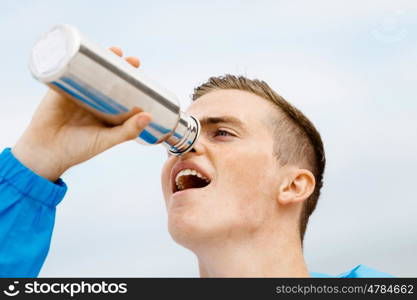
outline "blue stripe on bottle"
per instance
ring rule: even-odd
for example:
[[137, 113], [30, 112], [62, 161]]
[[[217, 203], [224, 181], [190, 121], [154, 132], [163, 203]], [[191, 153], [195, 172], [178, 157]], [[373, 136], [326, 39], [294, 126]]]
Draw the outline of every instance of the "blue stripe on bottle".
[[102, 107], [105, 112], [109, 114], [115, 115], [129, 111], [127, 108], [119, 104], [115, 101], [96, 90], [90, 87], [86, 87], [78, 83], [74, 80], [68, 77], [63, 77], [61, 80], [81, 93], [97, 104], [95, 105]]
[[157, 143], [158, 139], [148, 131], [145, 129], [144, 129], [139, 136], [142, 139], [146, 142], [150, 144], [153, 144]]
[[[171, 130], [164, 127], [155, 123], [153, 123], [151, 122], [148, 126], [154, 129], [159, 132], [160, 132], [164, 134], [171, 132]], [[178, 137], [176, 138], [182, 139], [183, 137], [183, 136], [175, 132], [174, 132], [173, 136]]]
[[70, 95], [79, 100], [83, 102], [89, 106], [101, 112], [106, 113], [102, 108], [93, 103], [89, 101], [85, 98], [74, 92], [63, 85], [62, 84], [55, 81], [53, 81], [52, 84], [58, 87], [66, 92]]

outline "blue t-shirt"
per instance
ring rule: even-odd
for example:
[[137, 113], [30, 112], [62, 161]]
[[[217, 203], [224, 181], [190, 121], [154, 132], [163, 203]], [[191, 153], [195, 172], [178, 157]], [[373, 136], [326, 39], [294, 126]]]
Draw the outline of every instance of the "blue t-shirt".
[[[22, 164], [13, 155], [9, 147], [0, 154], [0, 277], [37, 277], [48, 253], [55, 219], [56, 206], [61, 202], [67, 192], [67, 185], [60, 179], [54, 183], [36, 174]], [[356, 267], [336, 277], [356, 278], [361, 277], [393, 277], [388, 274], [374, 270], [362, 265]], [[325, 274], [312, 272], [311, 277], [333, 277]]]
[[336, 276], [332, 276], [327, 274], [314, 272], [310, 272], [311, 277], [322, 278], [382, 278], [393, 277], [392, 275], [382, 272], [376, 270], [368, 267], [364, 265], [361, 264], [346, 272], [340, 274]]

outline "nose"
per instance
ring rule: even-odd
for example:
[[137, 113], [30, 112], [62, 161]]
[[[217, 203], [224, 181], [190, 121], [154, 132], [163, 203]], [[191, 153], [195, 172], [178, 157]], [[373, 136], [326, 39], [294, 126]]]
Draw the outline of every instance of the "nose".
[[205, 149], [205, 147], [203, 143], [202, 142], [202, 138], [200, 137], [195, 143], [193, 146], [193, 148], [186, 153], [181, 156], [186, 157], [190, 155], [191, 154], [196, 155], [200, 155], [204, 153]]

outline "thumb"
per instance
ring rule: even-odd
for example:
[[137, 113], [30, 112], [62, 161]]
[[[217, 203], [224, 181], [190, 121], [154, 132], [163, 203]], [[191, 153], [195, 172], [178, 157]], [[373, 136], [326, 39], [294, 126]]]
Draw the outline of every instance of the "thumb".
[[152, 118], [150, 114], [145, 112], [141, 112], [133, 116], [128, 119], [122, 124], [108, 129], [108, 135], [107, 133], [109, 148], [120, 143], [137, 138], [143, 130], [150, 122]]

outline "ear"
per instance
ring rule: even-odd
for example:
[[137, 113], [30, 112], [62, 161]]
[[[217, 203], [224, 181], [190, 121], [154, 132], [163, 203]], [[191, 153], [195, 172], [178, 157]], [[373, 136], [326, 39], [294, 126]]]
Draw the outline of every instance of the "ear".
[[315, 185], [315, 179], [313, 174], [309, 170], [305, 169], [300, 169], [296, 167], [293, 167], [288, 170], [288, 172], [282, 181], [279, 187], [279, 191], [278, 200], [280, 204], [284, 205], [303, 202], [305, 200], [313, 193]]

